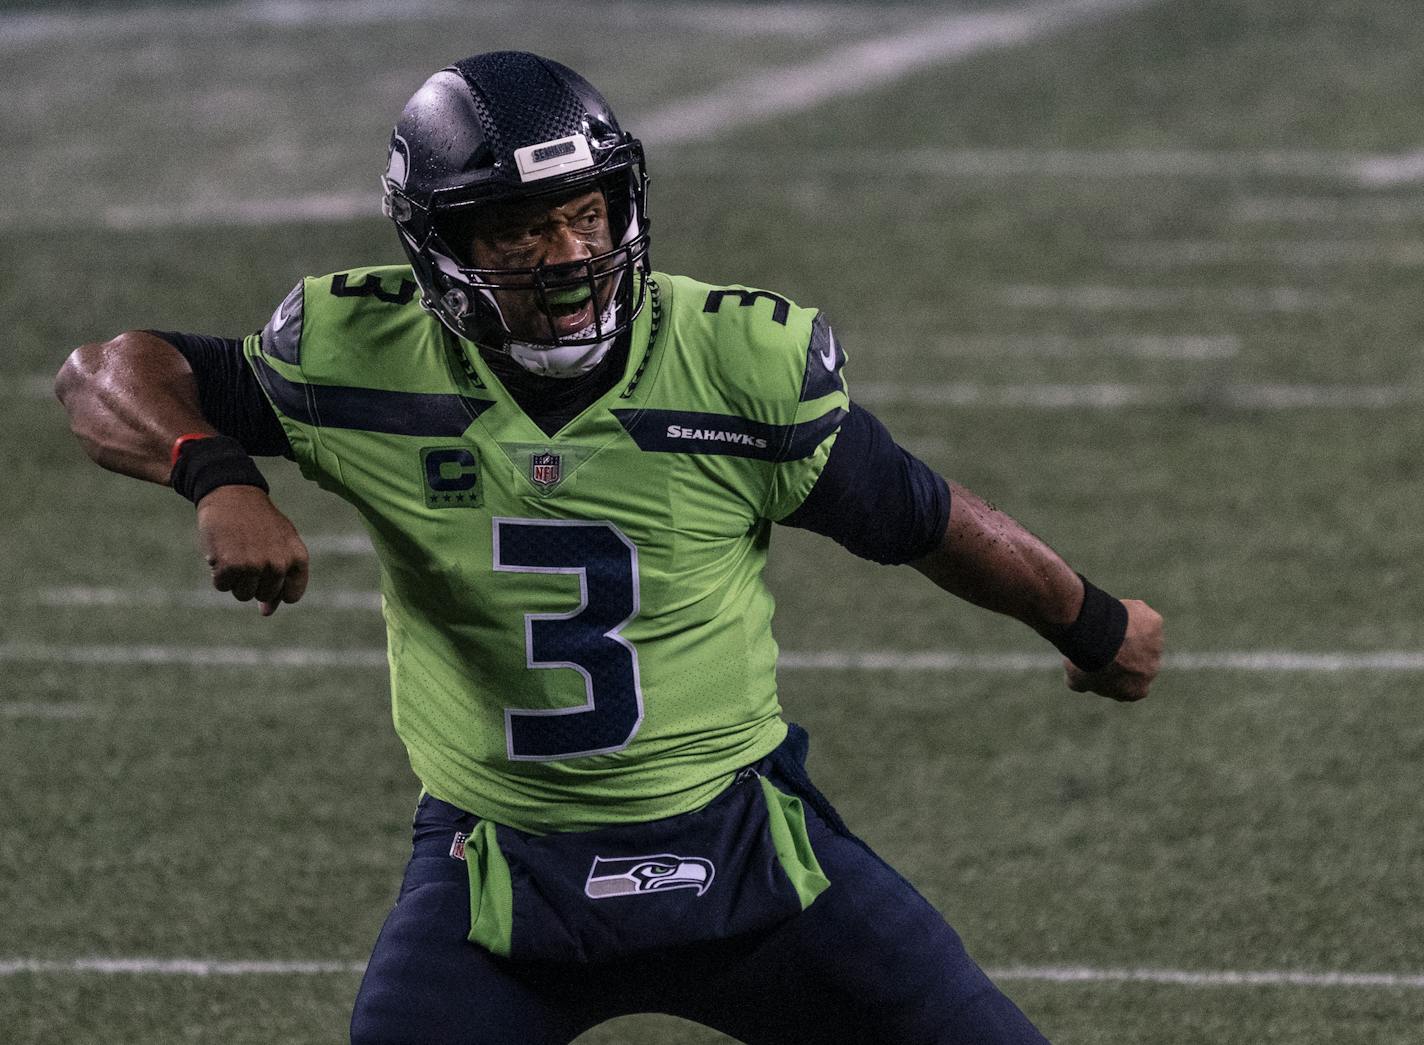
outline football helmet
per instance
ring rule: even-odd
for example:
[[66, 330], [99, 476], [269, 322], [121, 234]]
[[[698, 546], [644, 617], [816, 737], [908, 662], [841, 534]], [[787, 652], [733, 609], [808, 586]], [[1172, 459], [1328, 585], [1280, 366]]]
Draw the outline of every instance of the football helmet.
[[[432, 75], [407, 103], [392, 134], [383, 185], [383, 212], [394, 222], [426, 307], [457, 335], [491, 349], [593, 349], [630, 328], [644, 301], [648, 260], [647, 180], [641, 143], [622, 129], [605, 99], [583, 77], [555, 62], [526, 52], [491, 52], [464, 59]], [[564, 198], [594, 188], [604, 194], [613, 247], [581, 261], [524, 268], [480, 268], [471, 255], [471, 230], [478, 227], [482, 209], [506, 202]], [[496, 290], [530, 293], [548, 324], [545, 338], [511, 334], [496, 298]], [[560, 336], [550, 307], [582, 294], [585, 287], [594, 300], [592, 323], [575, 333]]]

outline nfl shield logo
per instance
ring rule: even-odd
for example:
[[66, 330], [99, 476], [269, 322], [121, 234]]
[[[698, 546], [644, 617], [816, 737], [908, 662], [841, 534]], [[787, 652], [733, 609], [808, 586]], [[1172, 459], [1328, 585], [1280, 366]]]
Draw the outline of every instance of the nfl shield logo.
[[560, 482], [561, 474], [561, 455], [546, 452], [535, 452], [530, 456], [531, 478], [534, 483], [542, 489], [548, 489]]

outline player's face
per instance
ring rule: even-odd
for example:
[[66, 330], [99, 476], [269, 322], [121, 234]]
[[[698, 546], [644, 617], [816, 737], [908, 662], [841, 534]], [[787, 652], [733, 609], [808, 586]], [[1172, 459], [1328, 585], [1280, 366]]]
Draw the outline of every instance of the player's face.
[[[576, 264], [613, 249], [606, 203], [601, 191], [595, 190], [560, 199], [509, 203], [490, 208], [472, 237], [471, 254], [475, 267], [490, 269], [529, 269], [572, 265], [566, 287], [546, 292], [550, 315], [541, 310], [538, 293], [526, 288], [529, 282], [512, 276], [495, 295], [509, 331], [516, 338], [544, 339], [570, 336], [593, 324], [596, 312], [605, 309], [614, 288], [612, 274], [597, 273], [595, 296], [589, 293], [585, 269]], [[546, 281], [558, 284], [558, 271], [545, 273]]]

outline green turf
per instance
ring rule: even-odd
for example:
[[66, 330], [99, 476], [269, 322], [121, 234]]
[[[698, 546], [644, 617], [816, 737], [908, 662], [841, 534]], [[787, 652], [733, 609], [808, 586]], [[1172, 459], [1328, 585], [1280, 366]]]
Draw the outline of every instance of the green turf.
[[[1213, 0], [1155, 7], [950, 66], [702, 143], [651, 147], [655, 261], [661, 269], [769, 287], [829, 310], [851, 359], [849, 381], [925, 459], [1024, 520], [1103, 586], [1159, 605], [1175, 652], [1424, 650], [1424, 435], [1418, 245], [1424, 235], [1424, 183], [1367, 189], [1338, 167], [1270, 172], [1250, 159], [1272, 149], [1350, 158], [1415, 152], [1424, 28], [1405, 1]], [[746, 33], [726, 9], [640, 3], [607, 6], [615, 47], [576, 17], [520, 19], [517, 5], [492, 5], [476, 41], [418, 14], [389, 27], [235, 24], [223, 35], [181, 29], [14, 44], [0, 36], [8, 189], [0, 208], [0, 310], [7, 322], [0, 418], [3, 631], [4, 644], [381, 648], [381, 621], [370, 611], [285, 606], [275, 618], [143, 601], [103, 608], [54, 605], [57, 587], [196, 593], [205, 585], [188, 506], [168, 492], [100, 472], [85, 460], [55, 404], [30, 388], [77, 343], [141, 326], [238, 334], [257, 328], [299, 275], [400, 257], [382, 221], [115, 229], [115, 210], [372, 190], [398, 105], [426, 73], [464, 49], [521, 45], [562, 57], [602, 85], [628, 123], [749, 69], [808, 58], [866, 35], [864, 6], [811, 30]], [[783, 703], [814, 734], [812, 772], [846, 817], [940, 907], [984, 965], [1421, 974], [1417, 768], [1424, 754], [1419, 673], [1169, 672], [1151, 701], [1128, 709], [1066, 692], [1051, 669], [1009, 673], [783, 670]], [[6, 659], [0, 668], [0, 960], [117, 957], [363, 961], [394, 894], [417, 787], [391, 729], [381, 669], [130, 667]], [[29, 973], [0, 978], [0, 1039], [17, 1042], [329, 1042], [343, 1040], [356, 974], [226, 977]], [[1352, 988], [1005, 982], [1005, 987], [1057, 1043], [1406, 1043], [1418, 1038], [1424, 991]], [[819, 537], [778, 530], [771, 571], [784, 650], [1040, 650], [1023, 627], [951, 602], [916, 574], [855, 561]], [[1207, 151], [1241, 161], [1213, 175], [926, 174], [900, 162], [914, 150], [970, 150]], [[934, 406], [914, 393], [958, 382], [986, 385], [1106, 383], [1159, 390], [1163, 405], [1113, 410]], [[1397, 387], [1407, 400], [1390, 408], [1240, 408], [1230, 389], [1265, 384]], [[308, 536], [356, 533], [351, 514], [272, 461], [274, 495]], [[589, 1032], [582, 1045], [728, 1041], [670, 1017], [642, 1015]], [[1173, 290], [1165, 306], [1030, 303], [1017, 288]], [[1119, 346], [1144, 335], [1231, 338], [1237, 353], [1204, 360], [1141, 357]], [[312, 592], [375, 589], [372, 559], [327, 551], [314, 555]], [[987, 350], [966, 338], [1070, 337], [1057, 354]], [[1227, 244], [1225, 260], [1173, 259], [1175, 243]], [[885, 32], [911, 24], [931, 5], [899, 5], [880, 16]]]

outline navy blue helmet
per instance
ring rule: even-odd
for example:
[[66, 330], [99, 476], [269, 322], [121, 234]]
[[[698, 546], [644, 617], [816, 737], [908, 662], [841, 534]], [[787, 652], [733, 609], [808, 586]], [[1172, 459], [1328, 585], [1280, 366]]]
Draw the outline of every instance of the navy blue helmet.
[[[648, 269], [649, 224], [645, 211], [647, 179], [641, 143], [622, 129], [604, 98], [583, 77], [556, 62], [525, 52], [494, 52], [468, 57], [432, 75], [407, 103], [393, 131], [383, 186], [383, 212], [394, 221], [428, 309], [456, 334], [486, 347], [503, 348], [511, 338], [494, 295], [495, 289], [532, 292], [549, 322], [550, 337], [520, 341], [552, 347], [602, 342], [628, 329], [644, 303], [645, 283], [635, 272]], [[470, 255], [471, 230], [478, 225], [481, 209], [506, 202], [558, 198], [594, 188], [604, 193], [614, 249], [579, 262], [530, 268], [496, 269], [476, 267]], [[595, 299], [611, 281], [613, 290], [607, 310], [594, 309], [595, 324], [573, 337], [556, 335], [549, 296], [586, 286]]]

